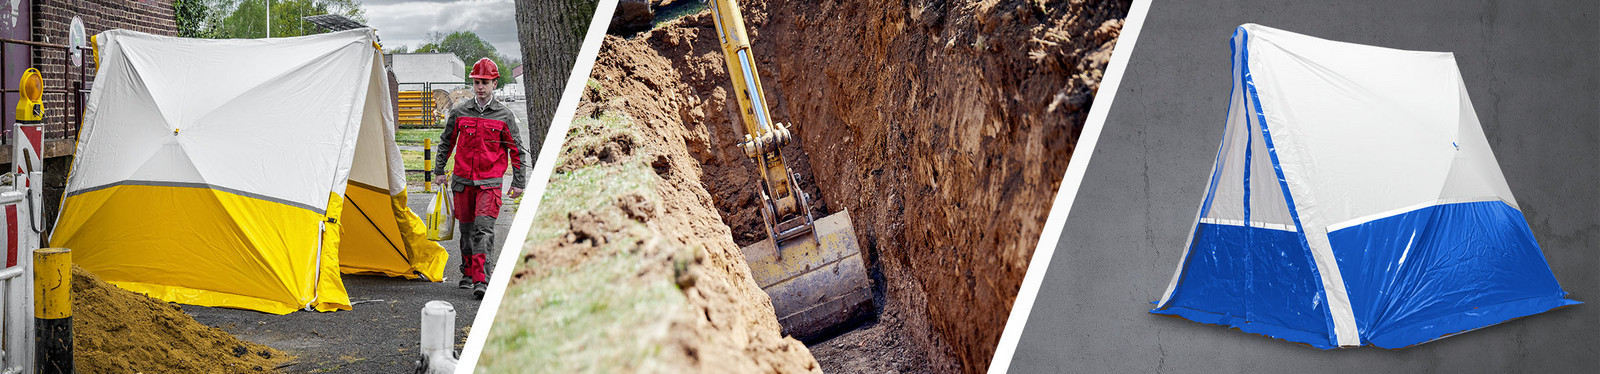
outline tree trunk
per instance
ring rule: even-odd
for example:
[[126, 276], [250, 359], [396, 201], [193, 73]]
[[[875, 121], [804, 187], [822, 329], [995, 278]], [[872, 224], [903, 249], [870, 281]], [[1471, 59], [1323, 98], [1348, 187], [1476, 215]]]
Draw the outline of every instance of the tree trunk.
[[521, 45], [527, 108], [530, 165], [539, 158], [539, 153], [562, 95], [596, 7], [597, 0], [517, 0], [516, 5], [516, 17]]

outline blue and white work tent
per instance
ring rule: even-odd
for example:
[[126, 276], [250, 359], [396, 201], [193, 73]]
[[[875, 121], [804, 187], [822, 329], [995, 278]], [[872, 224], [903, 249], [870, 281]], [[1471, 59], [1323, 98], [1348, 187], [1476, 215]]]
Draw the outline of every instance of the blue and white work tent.
[[1182, 260], [1154, 313], [1225, 326], [1326, 349], [1367, 345], [1398, 349], [1573, 304], [1554, 277], [1490, 149], [1452, 54], [1398, 50], [1331, 41], [1247, 23], [1236, 29], [1231, 41], [1233, 82], [1224, 135]]

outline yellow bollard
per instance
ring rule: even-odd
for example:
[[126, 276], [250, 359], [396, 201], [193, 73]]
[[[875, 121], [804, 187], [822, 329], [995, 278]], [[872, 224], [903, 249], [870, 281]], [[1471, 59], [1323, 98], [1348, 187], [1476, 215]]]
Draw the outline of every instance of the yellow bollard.
[[61, 248], [42, 248], [34, 251], [34, 270], [36, 337], [36, 367], [38, 373], [74, 373], [73, 362], [71, 282], [71, 249]]
[[423, 155], [424, 159], [424, 176], [425, 192], [433, 192], [432, 185], [432, 171], [434, 167], [432, 160], [432, 145], [431, 138], [424, 138], [424, 145]]

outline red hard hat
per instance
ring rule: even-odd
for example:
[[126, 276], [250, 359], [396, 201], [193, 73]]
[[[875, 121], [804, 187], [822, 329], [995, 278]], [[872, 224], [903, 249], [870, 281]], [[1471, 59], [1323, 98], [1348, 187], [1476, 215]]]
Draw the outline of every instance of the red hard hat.
[[474, 64], [470, 77], [476, 79], [498, 79], [500, 75], [496, 64], [491, 60], [487, 58], [481, 58], [478, 62]]

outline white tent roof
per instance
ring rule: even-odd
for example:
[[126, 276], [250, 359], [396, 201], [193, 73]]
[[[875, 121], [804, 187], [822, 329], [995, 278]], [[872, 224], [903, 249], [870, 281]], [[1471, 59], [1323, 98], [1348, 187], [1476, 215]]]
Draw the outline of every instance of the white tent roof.
[[1330, 41], [1250, 24], [1247, 28], [1255, 39], [1250, 48], [1252, 74], [1274, 77], [1255, 86], [1263, 107], [1280, 109], [1264, 113], [1265, 121], [1278, 145], [1278, 155], [1303, 220], [1311, 228], [1347, 226], [1373, 215], [1387, 215], [1435, 203], [1498, 200], [1517, 206], [1481, 129], [1452, 53], [1416, 52]]
[[[94, 163], [78, 162], [66, 193], [73, 194], [131, 180], [176, 184], [199, 184], [319, 211], [328, 206], [329, 192], [343, 193], [371, 76], [373, 36], [369, 28], [294, 38], [234, 40], [227, 42], [164, 37], [121, 30], [106, 31], [103, 61], [126, 66], [101, 71], [126, 73], [125, 79], [98, 79], [86, 112], [119, 113], [115, 122], [90, 121], [77, 159]], [[326, 118], [341, 125], [296, 120], [307, 117]], [[220, 61], [253, 61], [248, 67]], [[146, 81], [144, 77], [161, 77], [161, 81]], [[116, 100], [99, 100], [100, 96], [120, 98]], [[119, 43], [132, 48], [116, 48]]]
[[[1229, 139], [1225, 139], [1220, 159], [1242, 161], [1247, 148], [1253, 155], [1266, 155], [1268, 145], [1247, 121], [1264, 119], [1301, 220], [1310, 231], [1335, 229], [1375, 216], [1383, 216], [1436, 203], [1499, 200], [1517, 206], [1485, 139], [1452, 54], [1435, 52], [1416, 52], [1330, 41], [1251, 24], [1244, 26], [1253, 40], [1246, 52], [1251, 75], [1273, 77], [1232, 92], [1233, 107], [1247, 110], [1228, 115]], [[1253, 225], [1293, 228], [1271, 161], [1261, 157], [1250, 165], [1250, 174], [1270, 177], [1251, 179]], [[1215, 201], [1243, 201], [1244, 162], [1219, 162]], [[1243, 220], [1243, 205], [1214, 203], [1205, 218], [1224, 221]], [[1246, 91], [1253, 89], [1261, 102], [1245, 103]], [[1257, 108], [1272, 108], [1258, 117]]]

